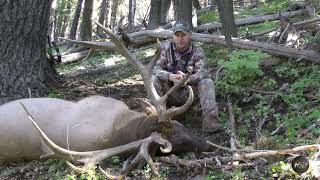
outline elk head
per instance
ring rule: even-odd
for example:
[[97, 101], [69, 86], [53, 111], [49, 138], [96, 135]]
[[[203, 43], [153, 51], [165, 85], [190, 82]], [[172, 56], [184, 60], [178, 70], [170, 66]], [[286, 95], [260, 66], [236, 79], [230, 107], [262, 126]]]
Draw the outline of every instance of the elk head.
[[[160, 97], [157, 92], [153, 84], [153, 76], [152, 78], [153, 69], [160, 54], [160, 42], [158, 39], [158, 48], [153, 58], [149, 64], [145, 66], [126, 48], [118, 37], [108, 29], [97, 22], [94, 21], [98, 26], [110, 36], [111, 40], [115, 45], [118, 52], [126, 58], [139, 72], [142, 77], [147, 94], [157, 113], [156, 116], [157, 121], [156, 122], [160, 130], [161, 134], [154, 132], [147, 138], [135, 141], [128, 144], [108, 149], [95, 151], [83, 152], [76, 152], [61, 148], [49, 139], [36, 123], [31, 115], [24, 106], [25, 105], [21, 104], [28, 115], [43, 141], [53, 152], [44, 156], [45, 157], [59, 157], [68, 160], [76, 161], [84, 164], [84, 169], [90, 165], [94, 165], [106, 158], [118, 154], [134, 150], [140, 147], [140, 150], [137, 155], [131, 163], [122, 173], [125, 174], [129, 172], [143, 159], [149, 164], [154, 173], [157, 173], [155, 166], [148, 152], [149, 146], [152, 144], [159, 144], [162, 152], [167, 153], [171, 151], [172, 149], [171, 143], [161, 136], [170, 137], [172, 133], [172, 123], [171, 118], [185, 112], [190, 106], [192, 104], [194, 95], [191, 87], [187, 86], [189, 93], [189, 97], [185, 104], [180, 107], [172, 107], [169, 109], [166, 108], [166, 103], [168, 96], [179, 88], [183, 86], [190, 76], [193, 68], [188, 68], [188, 72], [184, 78], [170, 89], [164, 96]], [[83, 171], [70, 163], [69, 163], [68, 163], [75, 171]], [[115, 177], [110, 176], [104, 172], [102, 172], [111, 178]], [[154, 117], [149, 119], [155, 119]]]

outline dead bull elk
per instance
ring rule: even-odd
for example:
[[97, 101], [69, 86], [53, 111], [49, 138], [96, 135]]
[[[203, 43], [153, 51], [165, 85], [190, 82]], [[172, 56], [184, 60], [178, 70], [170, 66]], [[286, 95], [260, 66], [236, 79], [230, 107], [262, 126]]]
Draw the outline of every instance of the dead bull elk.
[[[159, 48], [151, 62], [146, 67], [132, 55], [129, 51], [112, 32], [100, 25], [98, 25], [108, 33], [115, 44], [119, 53], [123, 55], [126, 59], [138, 69], [142, 77], [148, 96], [155, 107], [157, 113], [150, 115], [130, 110], [123, 102], [108, 97], [96, 96], [88, 97], [76, 103], [64, 100], [51, 98], [39, 98], [23, 99], [10, 102], [0, 106], [0, 162], [27, 159], [37, 159], [41, 156], [50, 157], [57, 157], [72, 161], [82, 162], [84, 166], [93, 165], [106, 158], [118, 154], [137, 151], [140, 146], [140, 150], [136, 157], [123, 173], [129, 172], [141, 159], [145, 159], [150, 165], [153, 170], [156, 171], [153, 163], [148, 152], [149, 145], [156, 142], [162, 146], [161, 151], [166, 152], [171, 151], [171, 142], [173, 146], [173, 151], [207, 151], [211, 148], [204, 140], [191, 133], [179, 123], [171, 120], [172, 116], [185, 112], [192, 103], [193, 99], [193, 93], [191, 87], [189, 87], [189, 98], [183, 106], [166, 109], [165, 103], [168, 95], [183, 85], [183, 83], [189, 78], [190, 73], [178, 84], [171, 89], [168, 93], [161, 97], [156, 92], [152, 82], [152, 70], [159, 56]], [[169, 124], [171, 133], [165, 137], [167, 140], [163, 139], [159, 133], [154, 131], [163, 132], [164, 128], [163, 124]], [[32, 119], [32, 124], [28, 119]]]

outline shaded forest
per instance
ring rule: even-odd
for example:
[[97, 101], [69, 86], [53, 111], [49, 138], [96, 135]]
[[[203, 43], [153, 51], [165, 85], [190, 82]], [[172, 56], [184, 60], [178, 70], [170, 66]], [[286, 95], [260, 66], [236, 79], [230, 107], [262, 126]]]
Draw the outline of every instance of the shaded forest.
[[[154, 104], [147, 87], [143, 71], [137, 67], [152, 64], [158, 45], [172, 39], [172, 26], [177, 21], [186, 21], [193, 29], [191, 40], [203, 49], [207, 58], [206, 63], [207, 74], [215, 83], [219, 114], [219, 120], [226, 131], [210, 134], [201, 132], [201, 111], [199, 100], [195, 99], [191, 107], [184, 113], [173, 118], [181, 123], [191, 132], [205, 141], [211, 147], [209, 152], [193, 152], [164, 155], [159, 154], [152, 156], [156, 168], [144, 162], [126, 172], [130, 159], [125, 156], [116, 155], [103, 160], [96, 165], [81, 170], [68, 166], [65, 160], [52, 158], [40, 161], [14, 162], [0, 166], [0, 179], [99, 179], [112, 178], [103, 172], [115, 175], [126, 174], [123, 179], [313, 179], [320, 179], [320, 145], [319, 141], [320, 129], [320, 23], [319, 12], [320, 2], [316, 0], [179, 0], [127, 0], [70, 0], [50, 0], [29, 2], [28, 1], [0, 3], [0, 33], [0, 104], [23, 98], [48, 97], [76, 101], [95, 95], [110, 97], [123, 102], [131, 109], [140, 112], [144, 112], [138, 99]], [[130, 61], [128, 52], [135, 56], [139, 63]], [[127, 54], [123, 52], [119, 44], [128, 50]]]

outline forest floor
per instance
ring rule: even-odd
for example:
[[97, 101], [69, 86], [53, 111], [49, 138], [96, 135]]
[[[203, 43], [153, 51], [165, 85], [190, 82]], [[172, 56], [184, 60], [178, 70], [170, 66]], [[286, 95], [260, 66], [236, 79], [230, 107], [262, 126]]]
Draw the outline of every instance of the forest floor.
[[[302, 60], [297, 61], [290, 59], [271, 56], [258, 51], [244, 50], [237, 50], [231, 53], [224, 47], [217, 45], [211, 45], [201, 44], [206, 53], [209, 72], [209, 76], [215, 81], [220, 121], [228, 132], [208, 135], [201, 132], [201, 112], [199, 103], [196, 101], [186, 114], [178, 118], [180, 122], [196, 134], [205, 138], [211, 142], [224, 147], [230, 147], [230, 135], [228, 101], [232, 103], [233, 111], [235, 118], [235, 131], [237, 142], [237, 148], [252, 150], [273, 150], [286, 149], [309, 144], [319, 144], [320, 130], [320, 68], [319, 64], [306, 63]], [[62, 82], [58, 82], [53, 85], [49, 97], [61, 98], [74, 101], [92, 95], [100, 95], [112, 97], [123, 101], [132, 109], [139, 111], [142, 110], [133, 98], [147, 98], [141, 77], [131, 65], [121, 56], [103, 52], [98, 52], [86, 60], [68, 64], [61, 64], [56, 66], [58, 72], [64, 77]], [[316, 168], [319, 176], [320, 167], [319, 152], [315, 151], [306, 151], [299, 154], [281, 157], [259, 158], [241, 162], [222, 164], [218, 166], [193, 167], [193, 168], [177, 167], [157, 161], [160, 177], [153, 177], [149, 165], [133, 171], [126, 179], [254, 179], [314, 179]], [[21, 163], [12, 163], [5, 166], [0, 166], [0, 180], [7, 179], [13, 180], [26, 179], [104, 179], [97, 171], [93, 170], [77, 175], [69, 169], [63, 160], [50, 159], [43, 161], [36, 161]], [[231, 153], [217, 148], [214, 152], [199, 154], [188, 153], [178, 155], [179, 158], [186, 160], [200, 160], [217, 156], [231, 157]], [[248, 33], [257, 32], [279, 27], [277, 20], [238, 28], [240, 37]], [[240, 10], [238, 15], [240, 18], [263, 13], [276, 13], [279, 4], [275, 4], [259, 8]], [[310, 165], [309, 170], [302, 174], [295, 173], [291, 166], [292, 158], [298, 155], [308, 158]], [[110, 173], [115, 174], [120, 171], [124, 160], [116, 156], [104, 161], [101, 166], [108, 168]], [[150, 56], [154, 54], [154, 49], [139, 51], [134, 54], [139, 58], [147, 62]], [[303, 42], [315, 40], [316, 29], [304, 29]], [[218, 14], [206, 13], [198, 18], [202, 23], [214, 21]], [[267, 36], [259, 37], [258, 41], [267, 41], [271, 38]], [[267, 8], [271, 12], [264, 12]], [[273, 43], [277, 43], [276, 37]]]
[[[236, 134], [242, 148], [257, 149], [286, 149], [300, 145], [318, 142], [319, 131], [314, 129], [300, 137], [301, 133], [313, 122], [305, 122], [299, 125], [294, 135], [289, 134], [291, 125], [286, 119], [277, 120], [277, 116], [285, 117], [289, 107], [280, 97], [263, 92], [252, 92], [248, 94], [235, 93], [227, 95], [235, 103], [236, 126]], [[54, 85], [49, 96], [76, 101], [84, 97], [92, 95], [100, 95], [112, 97], [123, 101], [133, 110], [142, 111], [134, 98], [146, 99], [146, 93], [140, 75], [128, 64], [122, 60], [114, 63], [115, 65], [107, 65], [106, 71], [95, 71], [99, 65], [103, 65], [101, 58], [109, 62], [122, 57], [111, 55], [99, 54], [92, 57], [91, 62], [99, 58], [99, 62], [94, 69], [87, 61], [79, 62], [74, 66], [68, 65], [58, 66], [58, 71], [64, 76], [63, 83]], [[259, 159], [240, 163], [240, 165], [226, 164], [219, 167], [214, 166], [188, 168], [184, 167], [177, 167], [158, 161], [156, 163], [160, 173], [160, 177], [153, 177], [149, 165], [133, 171], [126, 179], [244, 179], [290, 179], [312, 178], [306, 173], [302, 176], [294, 172], [290, 166], [290, 157]], [[45, 161], [35, 161], [23, 163], [14, 163], [0, 167], [0, 179], [88, 179], [102, 177], [96, 170], [80, 175], [75, 174], [66, 166], [65, 161], [50, 159]], [[259, 89], [270, 89], [268, 77], [273, 77], [278, 85], [272, 85], [273, 91], [287, 83], [291, 86], [302, 78], [291, 79], [276, 77], [274, 69], [288, 70], [287, 66], [298, 67], [294, 73], [301, 75], [315, 72], [308, 70], [311, 64], [298, 65], [279, 59], [270, 65], [270, 59], [261, 62], [258, 68], [263, 70], [264, 74], [254, 81], [261, 82], [244, 88], [248, 92], [250, 88]], [[196, 134], [205, 138], [211, 142], [224, 147], [230, 147], [230, 137], [228, 133], [224, 132], [209, 135], [201, 133], [201, 112], [199, 103], [197, 100], [184, 116], [178, 117], [179, 121]], [[303, 95], [310, 99], [313, 104], [308, 106], [304, 116], [307, 121], [311, 110], [315, 117], [319, 116], [319, 100], [315, 97], [319, 96], [318, 82], [307, 85], [308, 89]], [[221, 83], [217, 82], [217, 100], [219, 104], [219, 109], [221, 122], [228, 130], [228, 113], [226, 100]], [[231, 156], [229, 152], [218, 149], [211, 153], [201, 154], [190, 153], [177, 155], [180, 159], [191, 160], [210, 158], [217, 156]], [[117, 156], [103, 161], [102, 166], [108, 169], [110, 173], [115, 174], [120, 171], [124, 160]], [[259, 137], [256, 136], [256, 129], [262, 117], [267, 117], [266, 123], [262, 127]], [[216, 77], [218, 66], [217, 62], [213, 62], [209, 67], [212, 77]], [[281, 132], [271, 135], [278, 125], [288, 123]], [[208, 61], [211, 62], [211, 46], [203, 46], [208, 56]], [[226, 53], [225, 49], [215, 47], [216, 55]], [[308, 76], [310, 81], [317, 81], [318, 77]], [[307, 157], [313, 158], [314, 154], [303, 153]], [[262, 110], [266, 111], [266, 116], [257, 113]], [[319, 65], [312, 65], [315, 70], [319, 69]], [[248, 102], [248, 98], [254, 99]], [[274, 100], [271, 103], [272, 96]], [[263, 105], [259, 104], [263, 101]]]

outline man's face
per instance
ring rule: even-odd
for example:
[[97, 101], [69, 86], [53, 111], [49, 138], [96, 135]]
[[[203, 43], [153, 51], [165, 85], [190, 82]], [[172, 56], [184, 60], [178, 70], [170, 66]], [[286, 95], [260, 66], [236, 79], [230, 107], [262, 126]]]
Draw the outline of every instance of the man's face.
[[186, 50], [189, 45], [191, 37], [191, 33], [181, 32], [180, 31], [176, 32], [173, 36], [173, 39], [176, 46], [177, 50]]

